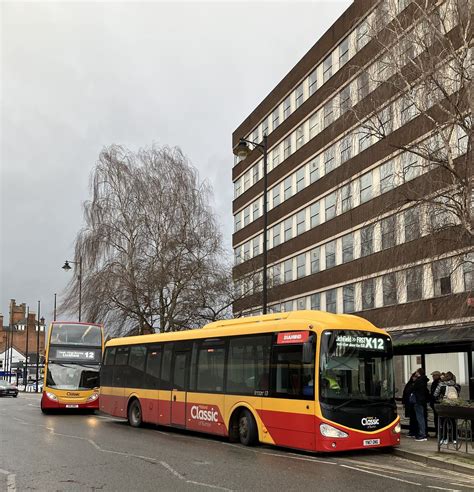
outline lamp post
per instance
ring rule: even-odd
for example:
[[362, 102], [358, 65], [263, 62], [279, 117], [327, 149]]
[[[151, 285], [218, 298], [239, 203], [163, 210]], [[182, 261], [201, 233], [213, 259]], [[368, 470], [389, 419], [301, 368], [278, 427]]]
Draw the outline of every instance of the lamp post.
[[66, 271], [69, 271], [71, 268], [70, 264], [72, 263], [73, 264], [78, 265], [79, 269], [78, 277], [79, 283], [79, 299], [78, 320], [80, 323], [81, 319], [81, 315], [82, 293], [82, 256], [80, 256], [78, 262], [66, 260], [65, 263], [62, 268]]
[[268, 189], [267, 176], [268, 144], [267, 135], [264, 135], [261, 143], [241, 138], [238, 145], [234, 150], [235, 155], [241, 158], [241, 160], [245, 159], [253, 149], [250, 146], [260, 151], [263, 155], [263, 238], [263, 254], [262, 265], [263, 269], [262, 276], [262, 313], [267, 314], [267, 265], [268, 261], [267, 254], [267, 230], [268, 226], [267, 203], [267, 193]]
[[36, 344], [36, 380], [35, 391], [37, 394], [39, 387], [39, 356], [40, 334], [41, 324], [40, 313], [40, 301], [38, 301], [38, 315], [37, 313], [38, 319], [37, 323]]
[[26, 393], [26, 388], [28, 380], [28, 370], [29, 348], [29, 306], [27, 306], [26, 323], [26, 348], [25, 353], [26, 351], [26, 362], [24, 372], [24, 390]]

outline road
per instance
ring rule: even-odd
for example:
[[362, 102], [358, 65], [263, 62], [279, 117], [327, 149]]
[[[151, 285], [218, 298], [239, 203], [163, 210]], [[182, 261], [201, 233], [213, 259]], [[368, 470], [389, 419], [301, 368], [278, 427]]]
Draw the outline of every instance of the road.
[[18, 398], [0, 398], [0, 491], [12, 492], [29, 490], [48, 491], [146, 491], [150, 490], [194, 491], [217, 490], [299, 491], [308, 490], [341, 491], [351, 490], [416, 491], [423, 489], [446, 490], [474, 490], [473, 477], [429, 467], [396, 457], [390, 453], [381, 453], [374, 450], [333, 455], [315, 455], [265, 446], [250, 448], [228, 443], [225, 439], [155, 427], [132, 428], [122, 421], [102, 415], [42, 415], [37, 395], [20, 394]]

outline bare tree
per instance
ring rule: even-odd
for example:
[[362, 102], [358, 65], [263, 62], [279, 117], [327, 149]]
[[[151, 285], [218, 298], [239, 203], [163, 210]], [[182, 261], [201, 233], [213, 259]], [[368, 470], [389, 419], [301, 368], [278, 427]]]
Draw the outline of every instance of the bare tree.
[[[201, 325], [204, 320], [214, 320], [227, 315], [230, 300], [224, 294], [231, 284], [222, 246], [221, 234], [213, 212], [209, 204], [211, 191], [207, 184], [200, 182], [198, 174], [179, 149], [166, 147], [143, 149], [135, 153], [114, 144], [102, 151], [90, 182], [91, 199], [84, 203], [84, 226], [76, 237], [75, 258], [83, 257], [83, 317], [89, 321], [100, 320], [110, 326], [114, 334], [180, 330]], [[77, 306], [78, 281], [73, 279], [67, 288], [61, 310], [70, 311]]]
[[[402, 12], [398, 11], [400, 1], [384, 0], [379, 4], [367, 26], [367, 33], [379, 53], [376, 62], [369, 68], [364, 68], [361, 77], [370, 80], [375, 90], [364, 104], [363, 112], [356, 106], [353, 111], [360, 123], [359, 132], [372, 139], [385, 139], [395, 149], [402, 151], [401, 181], [406, 182], [400, 204], [425, 204], [434, 230], [458, 225], [460, 239], [471, 243], [474, 236], [472, 142], [472, 114], [473, 96], [472, 91], [473, 57], [472, 0], [418, 0], [410, 2]], [[410, 138], [401, 137], [393, 130], [416, 119], [417, 123], [410, 133]], [[423, 185], [410, 183], [411, 179], [424, 173]], [[381, 100], [389, 103], [381, 107]], [[367, 119], [367, 103], [370, 115]]]

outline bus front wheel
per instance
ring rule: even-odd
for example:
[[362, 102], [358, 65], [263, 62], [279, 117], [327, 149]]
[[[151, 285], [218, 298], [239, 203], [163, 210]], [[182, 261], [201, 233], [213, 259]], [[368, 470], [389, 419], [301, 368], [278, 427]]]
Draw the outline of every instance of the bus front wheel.
[[258, 440], [258, 430], [257, 425], [254, 418], [251, 413], [247, 410], [243, 410], [240, 415], [238, 424], [239, 438], [242, 445], [248, 446], [252, 446], [256, 444]]
[[140, 427], [142, 424], [142, 414], [141, 407], [139, 401], [135, 399], [130, 403], [128, 411], [128, 418], [129, 424], [133, 427]]

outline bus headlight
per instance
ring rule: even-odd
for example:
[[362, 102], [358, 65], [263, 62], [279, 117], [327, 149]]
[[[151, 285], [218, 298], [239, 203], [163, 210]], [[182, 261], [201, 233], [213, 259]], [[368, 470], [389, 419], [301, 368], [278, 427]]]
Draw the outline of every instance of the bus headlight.
[[95, 393], [93, 394], [87, 398], [86, 402], [91, 402], [95, 401], [99, 397], [99, 393]]
[[53, 393], [46, 391], [46, 395], [50, 400], [54, 401], [58, 401], [58, 400], [57, 396]]
[[321, 434], [325, 437], [336, 438], [344, 438], [348, 437], [348, 434], [330, 425], [323, 423], [324, 424], [320, 424], [320, 430]]
[[393, 428], [392, 432], [396, 434], [400, 434], [401, 430], [401, 427], [400, 423], [396, 423], [398, 424]]

